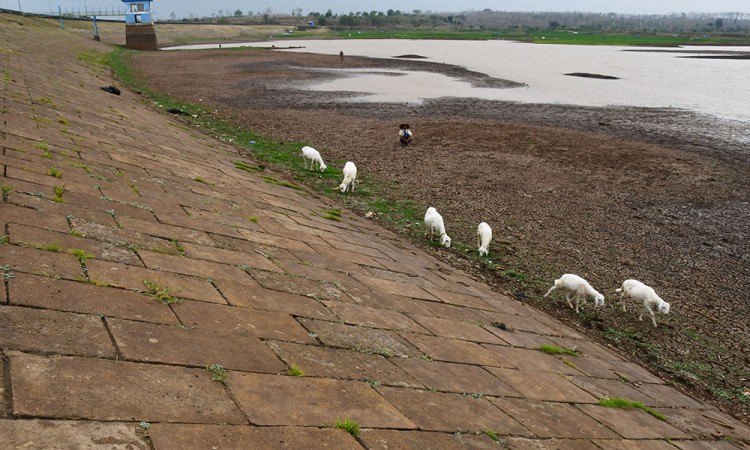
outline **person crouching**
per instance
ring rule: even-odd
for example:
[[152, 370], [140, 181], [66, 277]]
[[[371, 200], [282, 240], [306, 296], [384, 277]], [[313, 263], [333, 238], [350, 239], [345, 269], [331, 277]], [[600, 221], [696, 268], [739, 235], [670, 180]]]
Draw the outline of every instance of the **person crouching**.
[[410, 126], [407, 124], [401, 124], [399, 127], [399, 138], [401, 145], [405, 146], [410, 144], [413, 138], [413, 133], [410, 129]]

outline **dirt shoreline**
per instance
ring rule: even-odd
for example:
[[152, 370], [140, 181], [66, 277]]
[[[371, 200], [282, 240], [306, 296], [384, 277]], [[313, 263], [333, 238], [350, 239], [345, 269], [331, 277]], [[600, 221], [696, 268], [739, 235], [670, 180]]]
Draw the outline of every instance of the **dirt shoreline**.
[[[213, 106], [219, 114], [260, 134], [282, 141], [303, 141], [319, 149], [330, 160], [353, 160], [364, 177], [383, 181], [383, 189], [395, 198], [412, 199], [421, 207], [435, 206], [444, 216], [450, 236], [473, 246], [476, 224], [486, 220], [496, 231], [490, 258], [501, 267], [493, 273], [451, 251], [425, 249], [573, 325], [594, 338], [616, 348], [691, 393], [750, 423], [750, 374], [750, 248], [748, 230], [750, 219], [750, 124], [717, 119], [681, 110], [618, 107], [596, 108], [561, 105], [532, 105], [447, 97], [426, 101], [422, 105], [351, 102], [356, 93], [313, 92], [298, 87], [338, 75], [329, 68], [432, 70], [485, 87], [509, 87], [519, 85], [453, 66], [399, 58], [381, 60], [348, 56], [342, 64], [337, 55], [223, 50], [219, 51], [146, 53], [138, 55], [135, 66], [148, 77], [153, 88], [190, 102]], [[639, 322], [632, 306], [626, 314], [615, 303], [614, 290], [625, 278], [638, 278], [654, 287], [672, 306], [671, 315], [657, 317], [660, 326], [654, 330], [648, 321]], [[575, 315], [560, 298], [541, 300], [542, 291], [564, 271], [581, 274], [608, 297], [608, 307]], [[398, 123], [409, 122], [415, 132], [416, 144], [402, 149], [395, 140]], [[524, 284], [507, 274], [523, 273]]]

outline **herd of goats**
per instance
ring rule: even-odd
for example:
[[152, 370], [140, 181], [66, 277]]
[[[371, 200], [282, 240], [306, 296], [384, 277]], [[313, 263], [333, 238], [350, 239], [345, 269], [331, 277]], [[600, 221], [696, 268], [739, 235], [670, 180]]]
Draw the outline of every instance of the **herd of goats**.
[[[642, 304], [644, 308], [638, 320], [643, 319], [643, 313], [647, 313], [650, 317], [654, 327], [657, 327], [654, 310], [662, 314], [668, 314], [670, 307], [669, 303], [660, 298], [651, 287], [635, 279], [628, 279], [623, 282], [620, 288], [615, 290], [620, 296], [623, 311], [627, 311], [625, 298]], [[595, 306], [599, 307], [604, 305], [604, 296], [596, 290], [583, 278], [574, 274], [565, 274], [555, 280], [553, 285], [543, 297], [547, 297], [554, 289], [559, 289], [565, 292], [565, 300], [578, 314], [581, 301], [589, 297], [593, 297]], [[434, 207], [429, 207], [424, 217], [424, 224], [429, 231], [431, 241], [437, 233], [440, 244], [448, 249], [451, 244], [451, 239], [446, 232], [443, 218]], [[327, 167], [318, 151], [312, 147], [306, 146], [301, 149], [305, 169], [313, 170], [325, 171]], [[477, 229], [477, 241], [479, 256], [486, 256], [489, 252], [489, 246], [492, 239], [492, 228], [485, 222], [481, 222]], [[344, 164], [343, 173], [344, 177], [342, 182], [337, 188], [342, 192], [353, 191], [357, 176], [357, 168], [353, 162], [349, 161]], [[399, 133], [402, 145], [406, 145], [403, 139], [403, 126]], [[571, 294], [575, 296], [575, 308], [570, 300]]]

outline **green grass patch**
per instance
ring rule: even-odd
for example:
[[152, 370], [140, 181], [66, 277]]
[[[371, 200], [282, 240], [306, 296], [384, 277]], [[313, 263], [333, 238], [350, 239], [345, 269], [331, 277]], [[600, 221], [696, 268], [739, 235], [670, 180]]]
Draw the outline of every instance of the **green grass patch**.
[[359, 437], [359, 423], [353, 420], [347, 419], [345, 420], [338, 420], [335, 424], [335, 428], [342, 429], [349, 433], [352, 437]]
[[493, 256], [487, 255], [481, 257], [478, 253], [478, 249], [475, 243], [469, 244], [460, 241], [454, 240], [451, 245], [451, 249], [462, 254], [464, 258], [471, 260], [489, 270], [495, 271], [501, 268], [497, 263], [492, 260]]
[[553, 355], [559, 355], [578, 356], [578, 353], [576, 351], [568, 349], [564, 349], [554, 345], [543, 345], [538, 349], [545, 353]]
[[95, 172], [94, 171], [93, 168], [84, 163], [79, 162], [75, 161], [67, 161], [69, 162], [65, 162], [73, 167], [82, 168], [87, 174], [91, 174]]
[[259, 218], [256, 216], [251, 216], [247, 219], [250, 221], [256, 224], [260, 223], [259, 222]]
[[57, 120], [57, 122], [63, 124], [65, 126], [69, 125], [68, 124], [68, 120], [63, 117], [58, 117]]
[[233, 161], [233, 165], [234, 164], [236, 168], [252, 173], [257, 173], [262, 172], [265, 170], [265, 166], [254, 166], [246, 163], [242, 161]]
[[298, 377], [302, 377], [305, 375], [302, 369], [301, 369], [295, 365], [290, 365], [287, 371], [288, 375]]
[[365, 200], [365, 209], [374, 212], [386, 222], [398, 230], [416, 237], [421, 236], [424, 230], [423, 219], [424, 213], [424, 209], [414, 201], [406, 199], [404, 200], [397, 200], [386, 197], [386, 195], [376, 191], [371, 197]]
[[337, 208], [333, 208], [333, 209], [326, 210], [324, 211], [324, 215], [322, 217], [330, 220], [337, 221], [341, 222], [341, 209]]
[[52, 153], [50, 152], [49, 145], [46, 141], [42, 140], [43, 141], [36, 142], [33, 146], [42, 150], [42, 157], [49, 159], [53, 158], [52, 157]]
[[603, 334], [607, 338], [617, 343], [623, 343], [632, 345], [640, 349], [645, 354], [655, 361], [659, 360], [661, 353], [660, 347], [647, 341], [643, 336], [635, 332], [627, 330], [617, 330], [609, 327]]
[[48, 151], [49, 149], [49, 144], [45, 141], [44, 140], [34, 143], [34, 147], [38, 148], [42, 150]]
[[80, 52], [79, 52], [77, 57], [79, 61], [81, 61], [92, 67], [102, 69], [106, 67], [109, 61], [107, 53], [96, 50], [85, 50]]
[[63, 198], [64, 193], [66, 192], [66, 188], [64, 184], [62, 185], [57, 185], [53, 186], [53, 191], [54, 195], [53, 200], [56, 202], [61, 203], [65, 203], [65, 200]]
[[[549, 44], [643, 46], [658, 46], [671, 47], [683, 45], [750, 45], [750, 38], [744, 33], [687, 32], [683, 33], [657, 33], [623, 32], [579, 29], [557, 30], [546, 28], [503, 28], [477, 30], [473, 29], [455, 29], [436, 28], [430, 29], [425, 27], [417, 29], [389, 30], [375, 29], [353, 32], [350, 28], [331, 32], [335, 37], [343, 39], [428, 39], [463, 40], [509, 40]], [[299, 34], [295, 33], [291, 38], [299, 39]], [[279, 40], [286, 36], [278, 36]]]
[[148, 289], [148, 294], [154, 299], [167, 305], [179, 302], [179, 298], [176, 296], [182, 291], [177, 291], [170, 289], [172, 288], [162, 286], [149, 280], [144, 280], [143, 282], [144, 286]]
[[664, 364], [664, 366], [670, 368], [681, 376], [684, 377], [695, 380], [709, 378], [716, 375], [712, 366], [706, 363], [697, 361], [667, 360]]
[[195, 177], [194, 180], [195, 181], [201, 183], [207, 184], [207, 183], [203, 178], [199, 177]]
[[576, 369], [577, 367], [573, 362], [563, 359], [561, 359], [563, 363], [567, 365], [572, 368]]
[[1, 184], [0, 186], [0, 190], [2, 193], [2, 197], [3, 201], [8, 201], [9, 195], [13, 192], [14, 188], [12, 185], [8, 184]]
[[207, 365], [205, 367], [211, 374], [211, 380], [224, 383], [226, 380], [227, 372], [225, 368], [219, 364], [213, 363], [215, 364]]
[[498, 433], [495, 432], [491, 430], [483, 430], [482, 433], [487, 436], [491, 439], [496, 442], [499, 442], [499, 438]]
[[171, 242], [180, 254], [182, 256], [187, 256], [187, 254], [184, 247], [181, 245], [179, 241], [175, 240], [171, 240], [170, 242]]
[[88, 253], [81, 249], [70, 249], [69, 248], [68, 253], [76, 257], [81, 264], [85, 264], [89, 259], [93, 258], [92, 254]]
[[0, 245], [5, 244], [7, 244], [9, 241], [9, 237], [6, 235], [0, 235]]
[[606, 399], [601, 399], [598, 401], [598, 405], [610, 408], [635, 409], [640, 409], [650, 414], [660, 420], [665, 421], [666, 419], [664, 415], [659, 413], [637, 401], [632, 401], [620, 398], [610, 398]]
[[47, 175], [58, 178], [60, 178], [62, 177], [62, 173], [58, 168], [52, 167], [47, 171]]
[[739, 389], [729, 390], [724, 388], [720, 388], [712, 385], [707, 388], [717, 397], [726, 400], [740, 403], [750, 407], [750, 389], [747, 388], [743, 389]]
[[523, 273], [519, 271], [512, 269], [507, 269], [499, 272], [499, 274], [504, 278], [511, 280], [517, 280], [522, 283], [527, 283], [527, 276]]
[[55, 243], [51, 243], [49, 244], [41, 245], [36, 248], [38, 248], [42, 250], [53, 252], [61, 252], [62, 250], [59, 244]]

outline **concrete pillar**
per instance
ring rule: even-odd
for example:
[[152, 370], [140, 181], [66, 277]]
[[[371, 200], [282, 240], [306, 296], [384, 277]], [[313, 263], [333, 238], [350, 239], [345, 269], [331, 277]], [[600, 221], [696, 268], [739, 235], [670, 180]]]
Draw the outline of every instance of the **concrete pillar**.
[[130, 25], [126, 27], [126, 48], [137, 50], [156, 51], [158, 48], [156, 33], [154, 25]]

